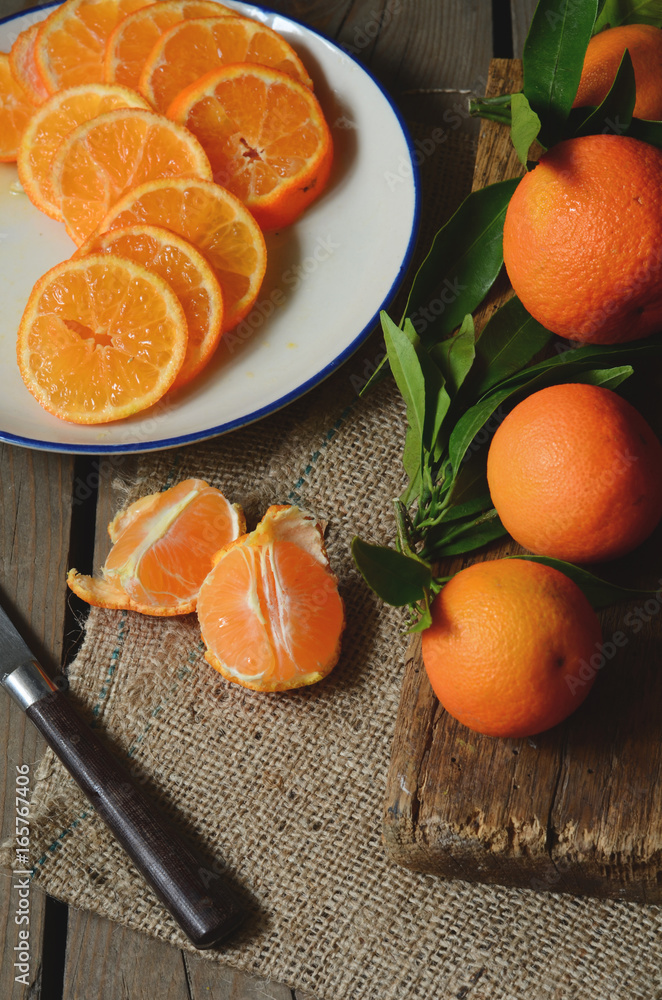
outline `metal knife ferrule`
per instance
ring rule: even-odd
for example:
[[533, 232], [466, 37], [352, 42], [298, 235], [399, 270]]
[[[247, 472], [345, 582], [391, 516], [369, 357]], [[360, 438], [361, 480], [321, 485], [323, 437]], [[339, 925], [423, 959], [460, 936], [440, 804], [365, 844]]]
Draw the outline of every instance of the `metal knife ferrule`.
[[20, 665], [1, 679], [1, 683], [19, 705], [25, 710], [47, 695], [57, 690], [56, 686], [44, 672], [36, 661], [32, 660]]

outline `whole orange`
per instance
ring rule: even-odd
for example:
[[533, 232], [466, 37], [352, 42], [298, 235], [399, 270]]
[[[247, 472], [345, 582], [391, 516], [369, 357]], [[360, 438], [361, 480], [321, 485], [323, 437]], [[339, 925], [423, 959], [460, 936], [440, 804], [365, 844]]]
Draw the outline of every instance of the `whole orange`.
[[657, 120], [662, 119], [662, 30], [651, 25], [633, 24], [606, 29], [591, 38], [586, 53], [579, 86], [573, 107], [598, 106], [607, 94], [614, 80], [626, 48], [632, 60], [636, 85], [636, 101], [633, 114], [639, 118]]
[[514, 192], [506, 214], [503, 237], [504, 260], [512, 286], [529, 312], [550, 331], [575, 340], [603, 344], [641, 339], [662, 328], [662, 152], [649, 144], [621, 135], [590, 135], [560, 142], [541, 157], [536, 167], [524, 177]]
[[597, 670], [594, 657], [600, 655], [601, 627], [588, 600], [574, 582], [559, 571], [545, 565], [517, 559], [500, 559], [475, 564], [455, 575], [436, 597], [432, 606], [432, 624], [422, 635], [423, 660], [432, 688], [447, 712], [470, 728], [489, 736], [522, 737], [539, 733], [562, 721], [581, 704], [592, 686]]
[[517, 542], [534, 553], [579, 563], [600, 561], [625, 554], [642, 542], [653, 530], [662, 516], [662, 446], [645, 419], [625, 399], [605, 388], [575, 383], [550, 386], [527, 397], [508, 414], [495, 434], [488, 453], [487, 474], [491, 498], [505, 528]]

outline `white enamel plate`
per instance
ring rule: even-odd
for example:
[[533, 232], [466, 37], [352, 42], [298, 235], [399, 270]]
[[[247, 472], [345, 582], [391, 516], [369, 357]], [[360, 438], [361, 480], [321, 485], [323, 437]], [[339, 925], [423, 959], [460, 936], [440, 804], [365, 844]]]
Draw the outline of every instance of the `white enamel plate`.
[[[326, 191], [293, 226], [267, 237], [268, 271], [256, 307], [237, 329], [226, 334], [211, 364], [193, 383], [130, 420], [105, 425], [81, 426], [61, 421], [44, 411], [24, 386], [16, 364], [15, 341], [20, 318], [35, 281], [52, 266], [70, 256], [75, 248], [62, 226], [39, 212], [19, 189], [15, 164], [0, 164], [0, 369], [3, 377], [0, 398], [0, 441], [57, 452], [117, 453], [154, 450], [201, 440], [249, 423], [289, 403], [328, 376], [353, 353], [375, 326], [379, 310], [391, 300], [412, 254], [418, 211], [418, 190], [409, 141], [396, 110], [374, 79], [346, 52], [317, 33], [281, 15], [243, 3], [232, 3], [238, 10], [273, 27], [288, 40], [304, 60], [332, 130], [335, 147], [335, 167]], [[0, 50], [7, 52], [19, 32], [45, 16], [43, 7], [0, 23]]]

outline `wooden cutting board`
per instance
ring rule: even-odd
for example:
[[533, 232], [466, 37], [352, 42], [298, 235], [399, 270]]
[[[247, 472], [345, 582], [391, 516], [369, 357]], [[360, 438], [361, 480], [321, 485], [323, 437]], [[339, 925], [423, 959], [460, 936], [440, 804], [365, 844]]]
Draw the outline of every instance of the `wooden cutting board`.
[[[420, 656], [420, 639], [413, 639], [408, 652], [387, 788], [383, 826], [384, 845], [391, 860], [412, 869], [472, 881], [651, 903], [662, 901], [662, 592], [659, 598], [617, 605], [601, 613], [604, 641], [604, 665], [586, 702], [568, 721], [542, 735], [522, 740], [496, 739], [475, 734], [447, 715], [431, 690]], [[513, 154], [506, 127], [485, 123], [481, 130], [473, 187], [516, 176], [523, 170]], [[627, 586], [662, 586], [662, 529], [639, 552], [609, 567], [611, 578]], [[488, 93], [508, 93], [521, 87], [521, 66], [513, 61], [497, 60], [492, 63]], [[488, 556], [511, 554], [520, 550], [513, 542], [493, 546]], [[443, 565], [444, 575], [485, 556], [456, 560]], [[484, 312], [490, 314], [509, 292], [503, 283]]]

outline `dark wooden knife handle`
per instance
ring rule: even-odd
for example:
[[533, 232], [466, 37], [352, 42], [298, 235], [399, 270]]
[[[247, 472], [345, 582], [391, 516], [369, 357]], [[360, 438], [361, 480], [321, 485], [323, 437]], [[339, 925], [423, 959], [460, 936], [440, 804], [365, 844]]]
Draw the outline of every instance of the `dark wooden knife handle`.
[[236, 928], [242, 919], [238, 903], [220, 876], [204, 867], [166, 822], [123, 767], [79, 716], [69, 701], [57, 690], [53, 690], [24, 710], [71, 774], [154, 891], [196, 947], [202, 949], [211, 947]]

